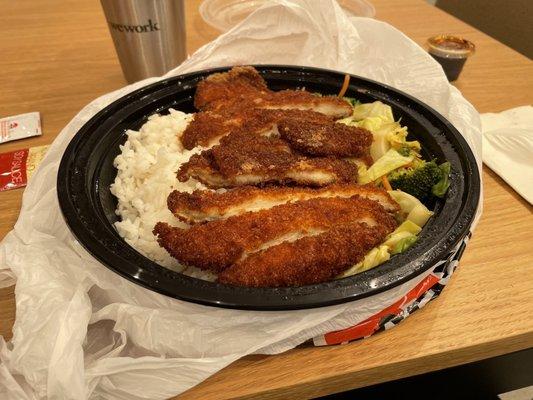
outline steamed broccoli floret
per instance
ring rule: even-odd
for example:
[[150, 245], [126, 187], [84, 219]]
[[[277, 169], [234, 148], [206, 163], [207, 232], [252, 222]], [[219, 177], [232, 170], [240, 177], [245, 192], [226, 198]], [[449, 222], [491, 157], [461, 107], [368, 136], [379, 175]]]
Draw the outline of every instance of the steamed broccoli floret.
[[[419, 159], [410, 166], [398, 169], [390, 173], [387, 177], [392, 188], [401, 190], [414, 196], [422, 201], [426, 200], [435, 194], [432, 191], [434, 186], [440, 183], [445, 179], [447, 184], [447, 176], [449, 172], [449, 163], [445, 163], [440, 166], [434, 161], [427, 162]], [[446, 190], [442, 193], [442, 197]]]

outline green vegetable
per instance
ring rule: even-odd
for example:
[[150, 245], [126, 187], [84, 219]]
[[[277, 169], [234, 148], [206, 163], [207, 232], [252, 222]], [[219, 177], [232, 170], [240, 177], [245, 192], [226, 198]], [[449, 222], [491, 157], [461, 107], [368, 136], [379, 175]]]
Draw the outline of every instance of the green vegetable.
[[404, 157], [395, 150], [394, 149], [390, 149], [369, 168], [366, 173], [359, 175], [359, 183], [364, 184], [368, 183], [373, 182], [380, 178], [381, 176], [386, 175], [395, 170], [412, 162], [414, 158], [413, 156]]
[[389, 247], [382, 245], [371, 249], [365, 256], [363, 260], [337, 276], [337, 278], [342, 278], [354, 275], [370, 269], [375, 267], [381, 264], [390, 259]]
[[387, 237], [383, 244], [391, 248], [395, 246], [398, 241], [406, 237], [414, 235], [416, 236], [421, 231], [421, 227], [413, 222], [406, 220], [390, 234]]
[[400, 154], [406, 157], [410, 155], [412, 151], [410, 147], [406, 146], [403, 146], [396, 150], [400, 153]]
[[412, 222], [406, 221], [399, 226], [396, 230], [387, 236], [387, 240], [379, 246], [372, 249], [366, 254], [362, 261], [337, 276], [337, 278], [341, 278], [348, 277], [375, 267], [385, 262], [390, 259], [391, 255], [407, 250], [416, 240], [416, 235], [420, 232], [421, 228]]
[[414, 166], [398, 169], [392, 172], [387, 176], [392, 188], [401, 190], [414, 196], [423, 202], [432, 196], [432, 188], [438, 184], [443, 177], [443, 172], [435, 161], [427, 162], [418, 159]]
[[357, 99], [350, 97], [344, 96], [343, 99], [349, 103], [352, 107], [359, 106], [357, 105], [362, 104]]
[[389, 247], [392, 251], [396, 247], [398, 243], [408, 238], [412, 237], [416, 237], [421, 230], [421, 227], [411, 221], [405, 221], [397, 228], [390, 234], [387, 237], [385, 241], [382, 245]]
[[415, 236], [415, 235], [409, 232], [404, 231], [400, 232], [394, 231], [394, 232], [390, 234], [387, 238], [387, 240], [382, 244], [392, 249], [396, 246], [397, 243], [406, 238], [411, 236]]
[[441, 177], [439, 181], [432, 187], [432, 194], [440, 198], [444, 197], [450, 185], [449, 181], [449, 177], [451, 168], [450, 162], [445, 162], [439, 166], [441, 173]]
[[424, 226], [425, 224], [428, 220], [433, 214], [433, 212], [429, 211], [425, 205], [421, 204], [416, 206], [415, 206], [411, 212], [407, 215], [406, 220], [410, 221], [420, 226]]
[[398, 241], [394, 247], [391, 252], [391, 254], [398, 254], [404, 252], [409, 248], [416, 242], [418, 236], [412, 235], [405, 237], [399, 241]]
[[[388, 192], [395, 201], [397, 201], [400, 206], [401, 210], [400, 214], [403, 219], [411, 222], [415, 224], [419, 227], [423, 227], [427, 221], [433, 214], [430, 210], [415, 197], [409, 194], [399, 190], [394, 190]], [[404, 226], [402, 224], [400, 227]]]
[[355, 106], [353, 111], [352, 118], [357, 121], [363, 120], [363, 119], [371, 117], [377, 117], [381, 119], [384, 123], [389, 122], [394, 122], [393, 114], [391, 107], [379, 101], [376, 101], [372, 103], [365, 103]]
[[[419, 143], [417, 142], [406, 142], [402, 138], [407, 135], [407, 128], [403, 127], [397, 122], [393, 122], [381, 123], [381, 125], [372, 127], [368, 125], [376, 125], [376, 121], [383, 121], [376, 117], [370, 117], [358, 123], [359, 126], [370, 130], [373, 134], [373, 142], [370, 148], [370, 153], [374, 161], [375, 161], [382, 157], [391, 147], [398, 150], [403, 147], [398, 144], [402, 141], [406, 143]], [[405, 153], [401, 154], [408, 157], [410, 154]]]
[[391, 147], [396, 149], [402, 154], [409, 154], [413, 151], [417, 155], [419, 154], [421, 147], [420, 143], [417, 141], [407, 141], [407, 137], [408, 133], [406, 127], [401, 127], [398, 129], [389, 137], [389, 140]]
[[352, 116], [343, 119], [338, 122], [367, 129], [373, 133], [373, 142], [370, 149], [371, 158], [375, 161], [382, 157], [391, 147], [398, 150], [403, 149], [401, 154], [407, 156], [407, 152], [403, 150], [405, 146], [418, 154], [420, 150], [420, 143], [416, 141], [407, 141], [407, 128], [401, 126], [399, 122], [394, 121], [393, 115], [391, 107], [379, 101], [371, 103], [357, 104], [354, 108]]

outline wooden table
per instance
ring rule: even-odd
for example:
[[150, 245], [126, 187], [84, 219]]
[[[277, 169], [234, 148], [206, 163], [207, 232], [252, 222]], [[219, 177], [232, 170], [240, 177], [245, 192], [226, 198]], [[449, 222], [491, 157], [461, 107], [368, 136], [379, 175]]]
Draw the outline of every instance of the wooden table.
[[[297, 399], [328, 394], [449, 367], [528, 348], [533, 346], [533, 320], [530, 315], [533, 298], [533, 227], [532, 208], [495, 174], [486, 168], [483, 173], [485, 196], [483, 217], [452, 281], [440, 297], [390, 331], [348, 345], [325, 348], [298, 348], [276, 356], [254, 356], [241, 359], [180, 397], [184, 399], [246, 398]], [[0, 145], [0, 152], [52, 142], [60, 130], [83, 106], [96, 97], [125, 85], [99, 4], [95, 1], [65, 0], [35, 0], [31, 2], [0, 0], [0, 89], [0, 117], [38, 110], [42, 113], [43, 137]], [[421, 45], [431, 35], [449, 32], [464, 36], [477, 44], [478, 52], [469, 61], [456, 85], [480, 112], [494, 112], [531, 103], [533, 90], [533, 65], [530, 60], [469, 26], [422, 1], [406, 0], [399, 2], [372, 0], [377, 10], [377, 17], [394, 25]], [[192, 52], [217, 36], [218, 32], [206, 25], [197, 12], [199, 1], [187, 1], [188, 50]], [[23, 190], [0, 193], [0, 239], [12, 228], [18, 216]], [[0, 290], [0, 332], [6, 339], [10, 338], [15, 315], [13, 288]]]

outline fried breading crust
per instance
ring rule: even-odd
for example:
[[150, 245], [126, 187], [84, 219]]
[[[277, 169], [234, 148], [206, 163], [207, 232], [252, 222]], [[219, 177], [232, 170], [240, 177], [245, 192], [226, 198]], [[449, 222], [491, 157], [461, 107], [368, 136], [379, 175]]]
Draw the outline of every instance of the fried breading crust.
[[207, 147], [217, 143], [218, 139], [233, 132], [241, 127], [245, 118], [247, 118], [249, 113], [245, 112], [239, 113], [223, 113], [206, 111], [194, 114], [194, 119], [190, 122], [180, 138], [182, 144], [185, 149], [190, 150], [198, 145]]
[[195, 106], [201, 110], [217, 111], [223, 109], [241, 107], [241, 109], [250, 108], [293, 109], [312, 110], [338, 118], [348, 117], [352, 111], [351, 105], [341, 98], [330, 96], [318, 96], [303, 90], [284, 90], [275, 92], [268, 89], [265, 81], [252, 66], [233, 67], [229, 72], [210, 75], [198, 84], [195, 96]]
[[376, 201], [388, 212], [393, 213], [399, 211], [399, 205], [385, 190], [378, 188], [373, 185], [339, 184], [334, 184], [321, 188], [289, 187], [269, 187], [259, 188], [252, 186], [239, 187], [222, 193], [208, 190], [196, 190], [192, 193], [174, 191], [169, 194], [167, 201], [169, 210], [178, 218], [189, 223], [203, 222], [226, 218], [231, 216], [270, 208], [281, 204], [322, 197], [350, 197], [356, 195]]
[[217, 110], [222, 108], [226, 105], [242, 103], [244, 100], [247, 104], [254, 99], [266, 95], [270, 92], [264, 80], [254, 68], [249, 66], [237, 66], [226, 72], [213, 74], [198, 83], [194, 100], [194, 104], [197, 109], [204, 110]]
[[316, 156], [359, 157], [366, 155], [372, 142], [373, 138], [372, 133], [366, 129], [349, 126], [339, 123], [326, 124], [299, 120], [288, 118], [283, 118], [277, 122], [279, 133], [282, 139], [286, 140], [292, 148], [305, 154]]
[[357, 166], [350, 162], [334, 158], [308, 158], [293, 152], [285, 141], [275, 137], [249, 135], [243, 132], [237, 132], [221, 139], [220, 144], [199, 154], [192, 156], [190, 160], [181, 166], [178, 172], [178, 179], [183, 182], [192, 177], [213, 188], [249, 185], [263, 185], [269, 183], [295, 183], [300, 185], [321, 186], [338, 182], [355, 182], [357, 178]]
[[352, 108], [350, 104], [341, 98], [333, 96], [318, 96], [304, 90], [280, 90], [282, 91], [270, 92], [268, 97], [257, 98], [254, 102], [257, 108], [274, 109], [288, 109], [311, 110], [332, 116], [337, 119], [347, 117], [352, 114]]
[[383, 226], [370, 227], [363, 223], [357, 223], [334, 228], [319, 235], [304, 237], [293, 242], [285, 242], [255, 253], [236, 263], [219, 274], [218, 281], [222, 283], [238, 286], [263, 287], [273, 287], [296, 286], [319, 283], [330, 280], [360, 261], [368, 251], [383, 241], [385, 237], [391, 231]]
[[347, 198], [320, 198], [280, 205], [266, 210], [251, 212], [221, 220], [195, 225], [188, 229], [175, 228], [161, 222], [156, 225], [153, 232], [158, 238], [159, 244], [181, 263], [219, 272], [230, 266], [248, 253], [253, 252], [268, 244], [287, 235], [302, 234], [311, 231], [324, 231], [335, 226], [352, 222], [363, 222], [371, 226], [379, 225], [391, 231], [396, 227], [396, 220], [376, 202], [357, 196]]
[[263, 134], [270, 131], [272, 135], [277, 135], [277, 121], [283, 118], [301, 121], [307, 121], [316, 123], [333, 124], [334, 120], [329, 116], [312, 111], [290, 110], [266, 110], [251, 108], [244, 108], [240, 107], [236, 109], [223, 110], [215, 112], [209, 111], [196, 113], [193, 120], [189, 124], [181, 136], [181, 141], [184, 147], [189, 150], [199, 145], [205, 147], [210, 147], [218, 144], [221, 138], [234, 132], [241, 131], [248, 135], [259, 134]]

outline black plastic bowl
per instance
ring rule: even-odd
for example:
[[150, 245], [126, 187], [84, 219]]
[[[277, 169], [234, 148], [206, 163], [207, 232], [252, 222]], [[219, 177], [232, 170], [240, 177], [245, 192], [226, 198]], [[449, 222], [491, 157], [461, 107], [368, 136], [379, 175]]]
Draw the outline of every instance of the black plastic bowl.
[[[427, 270], [443, 259], [467, 234], [474, 217], [480, 195], [480, 179], [474, 156], [466, 142], [455, 128], [437, 112], [416, 99], [390, 87], [352, 75], [346, 96], [354, 97], [363, 102], [379, 100], [392, 106], [395, 118], [401, 118], [402, 124], [408, 127], [410, 136], [420, 141], [427, 159], [435, 158], [440, 162], [449, 161], [452, 167], [451, 182], [446, 198], [433, 205], [435, 213], [423, 229], [416, 244], [406, 252], [373, 269], [351, 277], [307, 286], [283, 288], [256, 288], [236, 287], [195, 279], [167, 269], [147, 259], [126, 243], [114, 229], [116, 201], [109, 189], [116, 176], [113, 160], [120, 152], [119, 145], [126, 141], [126, 129], [139, 129], [153, 113], [165, 113], [170, 107], [186, 112], [193, 112], [193, 98], [197, 83], [209, 74], [229, 69], [222, 68], [193, 73], [166, 79], [133, 92], [116, 101], [98, 113], [80, 129], [67, 148], [60, 164], [57, 187], [60, 206], [67, 223], [82, 245], [101, 263], [129, 280], [165, 295], [179, 299], [207, 305], [241, 309], [268, 310], [287, 310], [326, 306], [356, 300], [387, 290], [413, 278]], [[307, 67], [261, 65], [256, 67], [272, 89], [301, 88], [324, 94], [337, 94], [343, 82], [344, 73]]]

